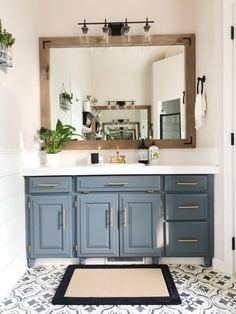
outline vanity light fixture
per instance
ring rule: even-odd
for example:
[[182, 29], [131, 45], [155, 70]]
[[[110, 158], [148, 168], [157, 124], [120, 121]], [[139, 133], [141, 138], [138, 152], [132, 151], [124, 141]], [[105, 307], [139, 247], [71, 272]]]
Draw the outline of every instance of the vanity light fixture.
[[135, 101], [133, 100], [108, 100], [107, 103], [108, 109], [134, 109], [135, 107]]
[[146, 18], [146, 22], [143, 28], [144, 32], [144, 42], [149, 43], [151, 39], [151, 26], [149, 24], [148, 18]]
[[102, 26], [103, 39], [105, 43], [108, 43], [109, 39], [109, 36], [111, 36], [112, 31], [110, 27], [108, 25], [106, 21], [106, 18], [105, 21], [103, 28]]
[[82, 30], [82, 34], [85, 35], [87, 35], [88, 31], [87, 22], [86, 24], [86, 19], [83, 20], [85, 21], [81, 24], [83, 25], [81, 29]]
[[151, 28], [150, 24], [154, 23], [154, 21], [146, 19], [145, 21], [128, 21], [126, 17], [124, 22], [108, 22], [106, 18], [105, 20], [105, 24], [104, 22], [86, 22], [86, 18], [83, 23], [78, 23], [78, 25], [82, 25], [81, 32], [82, 30], [82, 36], [87, 36], [88, 30], [87, 24], [88, 25], [103, 25], [102, 30], [103, 41], [107, 43], [109, 40], [109, 36], [124, 36], [124, 41], [125, 39], [128, 43], [130, 39], [130, 24], [144, 24], [143, 31], [144, 29], [144, 42], [150, 42], [150, 30]]
[[85, 18], [83, 23], [80, 24], [83, 25], [81, 29], [82, 33], [81, 42], [81, 44], [86, 45], [88, 44], [88, 39], [87, 37], [89, 36], [87, 36], [89, 28], [88, 29], [87, 24]]

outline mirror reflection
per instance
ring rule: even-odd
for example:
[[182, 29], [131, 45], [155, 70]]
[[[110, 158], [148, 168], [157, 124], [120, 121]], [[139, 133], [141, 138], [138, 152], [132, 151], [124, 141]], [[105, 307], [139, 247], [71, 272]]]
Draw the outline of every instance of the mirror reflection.
[[185, 79], [185, 47], [182, 45], [172, 46], [150, 46], [71, 48], [50, 48], [50, 92], [51, 114], [51, 125], [53, 129], [58, 118], [65, 124], [70, 124], [76, 127], [76, 132], [82, 135], [85, 140], [135, 140], [143, 138], [154, 139], [186, 139]]

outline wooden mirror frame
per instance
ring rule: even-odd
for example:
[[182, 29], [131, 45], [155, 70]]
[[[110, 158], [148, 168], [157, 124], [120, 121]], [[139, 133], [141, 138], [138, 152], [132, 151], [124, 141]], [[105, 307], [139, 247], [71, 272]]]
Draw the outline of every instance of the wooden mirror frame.
[[[39, 38], [40, 66], [40, 90], [41, 112], [41, 126], [51, 128], [50, 92], [50, 48], [65, 48], [88, 47], [103, 47], [134, 46], [160, 46], [181, 45], [185, 45], [185, 89], [186, 117], [186, 139], [157, 139], [151, 140], [147, 139], [145, 142], [149, 147], [155, 140], [155, 144], [160, 148], [191, 148], [196, 147], [196, 135], [194, 114], [195, 102], [195, 34], [174, 34], [172, 35], [152, 35], [151, 43], [143, 43], [143, 36], [131, 36], [129, 45], [123, 44], [121, 36], [112, 36], [108, 44], [103, 43], [101, 36], [88, 36], [88, 45], [85, 46], [81, 44], [80, 37], [45, 37]], [[103, 149], [114, 149], [118, 146], [123, 149], [137, 149], [140, 144], [140, 140], [98, 140], [94, 141], [84, 140], [80, 141], [72, 141], [66, 145], [65, 149], [95, 149], [99, 146]]]

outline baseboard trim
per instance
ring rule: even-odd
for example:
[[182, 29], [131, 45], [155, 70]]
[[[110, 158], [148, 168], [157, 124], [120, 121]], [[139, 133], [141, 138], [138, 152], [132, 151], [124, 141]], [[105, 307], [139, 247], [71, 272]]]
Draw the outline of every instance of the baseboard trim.
[[225, 273], [232, 274], [233, 274], [233, 272], [232, 268], [223, 261], [215, 258], [213, 258], [212, 265], [213, 270]]

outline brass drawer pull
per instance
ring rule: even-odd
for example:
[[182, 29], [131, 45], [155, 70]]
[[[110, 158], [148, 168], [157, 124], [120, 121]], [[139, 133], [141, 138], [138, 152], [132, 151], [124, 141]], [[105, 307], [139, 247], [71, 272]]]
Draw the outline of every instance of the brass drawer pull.
[[124, 208], [124, 213], [123, 211], [124, 215], [124, 226], [127, 227], [127, 215], [128, 211], [127, 208]]
[[63, 223], [62, 221], [63, 225], [63, 229], [67, 228], [66, 227], [66, 208], [63, 208]]
[[178, 209], [197, 209], [200, 207], [197, 205], [182, 205], [178, 206]]
[[125, 182], [111, 182], [107, 184], [109, 185], [107, 186], [126, 186], [129, 184]]
[[110, 223], [111, 227], [113, 227], [114, 215], [114, 210], [112, 207], [110, 210]]
[[196, 243], [199, 241], [196, 239], [178, 239], [178, 242], [181, 243]]
[[42, 183], [38, 184], [38, 187], [49, 188], [55, 188], [59, 186], [59, 184], [53, 183]]
[[199, 183], [195, 182], [177, 182], [177, 185], [184, 186], [195, 186]]

